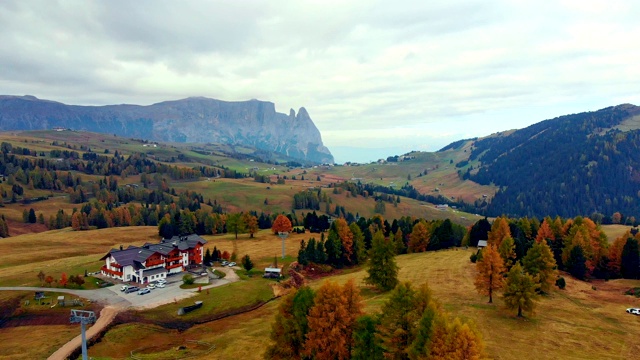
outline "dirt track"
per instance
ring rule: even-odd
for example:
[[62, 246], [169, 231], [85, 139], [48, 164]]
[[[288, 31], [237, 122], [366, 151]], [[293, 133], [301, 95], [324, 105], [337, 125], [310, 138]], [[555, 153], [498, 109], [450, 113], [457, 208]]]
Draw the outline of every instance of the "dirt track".
[[[87, 340], [91, 339], [111, 323], [117, 314], [117, 313], [122, 310], [111, 306], [103, 308], [95, 324], [90, 327], [86, 332], [86, 336]], [[63, 360], [70, 356], [72, 352], [81, 346], [81, 336], [80, 334], [74, 338], [48, 357], [48, 360]], [[80, 333], [80, 326], [78, 326], [78, 330]]]

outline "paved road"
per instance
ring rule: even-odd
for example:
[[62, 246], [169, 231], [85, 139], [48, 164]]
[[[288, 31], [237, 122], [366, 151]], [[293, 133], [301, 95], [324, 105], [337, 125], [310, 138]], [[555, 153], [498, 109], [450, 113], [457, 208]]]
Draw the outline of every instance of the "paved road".
[[[0, 287], [0, 291], [31, 291], [58, 292], [70, 294], [97, 302], [105, 306], [101, 312], [96, 323], [87, 330], [87, 339], [90, 339], [111, 323], [115, 317], [117, 313], [127, 308], [135, 308], [142, 309], [155, 307], [193, 296], [197, 293], [197, 289], [186, 290], [179, 288], [182, 282], [181, 277], [175, 276], [168, 278], [166, 288], [153, 289], [149, 294], [139, 295], [135, 292], [126, 294], [120, 291], [120, 285], [92, 290], [80, 290], [60, 288], [36, 287]], [[67, 343], [50, 356], [47, 360], [64, 360], [76, 349], [81, 347], [79, 335]], [[202, 286], [203, 290], [237, 281], [240, 279], [231, 268], [217, 268], [227, 274], [223, 279], [212, 280], [210, 285]]]

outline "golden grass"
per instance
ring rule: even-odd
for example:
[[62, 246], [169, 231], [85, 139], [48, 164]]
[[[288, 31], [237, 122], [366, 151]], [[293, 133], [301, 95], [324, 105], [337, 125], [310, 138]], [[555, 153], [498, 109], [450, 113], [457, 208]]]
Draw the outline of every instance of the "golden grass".
[[614, 225], [602, 225], [601, 228], [603, 231], [607, 236], [609, 242], [611, 243], [621, 236], [625, 234], [626, 232], [631, 230], [632, 226], [612, 224]]
[[0, 267], [0, 286], [35, 286], [40, 284], [37, 275], [40, 270], [57, 278], [65, 271], [67, 275], [78, 274], [84, 274], [84, 270], [97, 271], [103, 263], [98, 259], [111, 249], [120, 245], [140, 245], [146, 242], [158, 242], [157, 227], [124, 227], [86, 231], [74, 231], [70, 228], [55, 230], [34, 234], [27, 234], [0, 240], [0, 251], [3, 255]]
[[63, 345], [76, 336], [80, 334], [80, 327], [76, 325], [42, 325], [25, 327], [27, 326], [5, 328], [0, 329], [0, 359], [5, 360], [45, 359]]

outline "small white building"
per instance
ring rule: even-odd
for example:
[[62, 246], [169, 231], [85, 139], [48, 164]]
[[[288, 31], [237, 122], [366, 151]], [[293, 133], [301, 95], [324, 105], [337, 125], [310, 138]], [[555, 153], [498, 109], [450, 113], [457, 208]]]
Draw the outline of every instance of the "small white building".
[[477, 246], [479, 250], [483, 248], [487, 247], [487, 240], [479, 240]]

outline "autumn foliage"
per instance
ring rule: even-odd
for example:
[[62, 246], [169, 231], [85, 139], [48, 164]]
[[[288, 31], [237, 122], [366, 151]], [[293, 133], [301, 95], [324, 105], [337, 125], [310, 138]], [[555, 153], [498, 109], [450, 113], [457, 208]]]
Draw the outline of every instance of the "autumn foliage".
[[494, 291], [502, 288], [504, 284], [503, 274], [505, 273], [505, 268], [504, 261], [496, 249], [494, 245], [489, 245], [484, 249], [482, 251], [482, 259], [476, 263], [477, 271], [477, 275], [475, 281], [475, 286], [478, 292], [489, 297], [489, 303], [492, 303], [492, 298]]
[[275, 220], [272, 225], [272, 230], [273, 234], [277, 234], [280, 232], [290, 232], [292, 229], [292, 225], [290, 219], [285, 216], [281, 214], [280, 213]]

